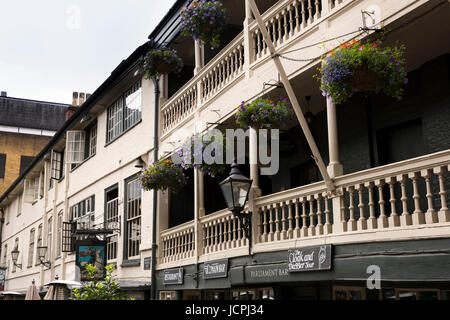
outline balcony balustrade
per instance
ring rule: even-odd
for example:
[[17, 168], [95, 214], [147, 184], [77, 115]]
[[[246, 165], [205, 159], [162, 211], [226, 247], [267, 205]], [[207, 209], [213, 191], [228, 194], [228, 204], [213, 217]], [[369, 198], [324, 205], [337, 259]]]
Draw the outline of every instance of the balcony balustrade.
[[[447, 237], [450, 232], [450, 213], [447, 202], [447, 188], [449, 183], [450, 151], [441, 152], [342, 176], [335, 179], [336, 194], [327, 193], [324, 181], [254, 199], [255, 216], [253, 223], [254, 234], [252, 252], [265, 252], [318, 244], [335, 244], [416, 239], [420, 238]], [[161, 249], [158, 269], [167, 266], [167, 262], [182, 264], [193, 263], [197, 245], [198, 261], [202, 261], [248, 254], [248, 241], [236, 217], [226, 209], [198, 219], [198, 234], [196, 238], [194, 221], [161, 232]]]

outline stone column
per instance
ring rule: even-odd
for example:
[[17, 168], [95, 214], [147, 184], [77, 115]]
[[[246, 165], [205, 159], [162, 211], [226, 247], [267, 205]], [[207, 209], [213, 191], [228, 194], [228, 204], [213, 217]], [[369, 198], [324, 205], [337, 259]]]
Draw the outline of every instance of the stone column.
[[251, 9], [247, 1], [245, 1], [245, 9], [246, 15], [243, 23], [244, 45], [244, 70], [246, 79], [249, 79], [251, 75], [250, 70], [250, 63], [252, 62], [253, 52], [253, 44], [251, 43], [252, 39], [250, 32], [249, 25], [253, 20], [253, 16], [251, 10]]
[[195, 54], [195, 64], [194, 75], [195, 75], [200, 72], [204, 65], [204, 47], [200, 39], [196, 39], [198, 40], [194, 40]]
[[329, 164], [327, 170], [331, 178], [334, 178], [343, 174], [343, 167], [339, 160], [338, 130], [337, 123], [336, 108], [329, 98], [327, 101], [327, 116], [328, 134], [329, 156]]

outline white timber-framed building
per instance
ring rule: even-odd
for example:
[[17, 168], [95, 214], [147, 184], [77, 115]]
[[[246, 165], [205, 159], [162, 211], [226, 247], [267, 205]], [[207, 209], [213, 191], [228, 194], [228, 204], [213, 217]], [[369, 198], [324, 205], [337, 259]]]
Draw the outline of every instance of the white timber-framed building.
[[[311, 152], [297, 121], [280, 131], [280, 170], [275, 176], [262, 176], [252, 159], [240, 169], [254, 181], [246, 210], [252, 211], [252, 243], [249, 256], [249, 243], [235, 217], [225, 207], [219, 187], [220, 177], [212, 178], [191, 171], [188, 185], [177, 196], [168, 191], [158, 192], [156, 231], [156, 270], [148, 270], [148, 259], [152, 257], [152, 231], [153, 193], [138, 189], [136, 161], [140, 159], [147, 164], [153, 163], [155, 104], [158, 108], [158, 159], [170, 155], [187, 136], [211, 127], [222, 129], [239, 128], [233, 121], [237, 105], [263, 95], [271, 97], [287, 96], [283, 88], [267, 85], [278, 82], [278, 73], [246, 0], [222, 0], [227, 12], [227, 29], [222, 36], [220, 49], [212, 50], [191, 39], [179, 35], [180, 11], [191, 1], [177, 1], [143, 45], [122, 62], [55, 135], [30, 166], [0, 198], [2, 215], [0, 263], [6, 268], [5, 291], [25, 291], [33, 279], [39, 287], [55, 279], [76, 280], [75, 254], [62, 251], [62, 223], [74, 221], [94, 225], [117, 221], [120, 230], [108, 235], [107, 263], [115, 263], [117, 277], [122, 287], [137, 298], [148, 299], [151, 285], [156, 287], [160, 299], [445, 299], [450, 296], [450, 213], [448, 206], [450, 151], [450, 27], [450, 5], [447, 1], [425, 0], [256, 0], [257, 4], [285, 69], [305, 114], [311, 113], [309, 126], [338, 192], [330, 194], [311, 156]], [[385, 44], [405, 44], [409, 80], [403, 100], [399, 101], [378, 94], [368, 97], [356, 95], [342, 105], [334, 106], [321, 95], [318, 82], [313, 77], [321, 60], [313, 59], [352, 38], [364, 39], [375, 31], [359, 29], [371, 23], [372, 18], [389, 31]], [[182, 76], [164, 75], [155, 83], [142, 73], [143, 58], [150, 47], [173, 46], [185, 63]], [[292, 272], [288, 270], [288, 250], [331, 245], [331, 269], [311, 272]], [[203, 272], [205, 264], [226, 261], [227, 272], [218, 278], [206, 279]], [[381, 269], [381, 289], [370, 290], [366, 286], [368, 267], [376, 265]], [[50, 269], [38, 263], [36, 248], [47, 244]], [[164, 282], [166, 270], [182, 270], [179, 284]], [[77, 154], [64, 155], [68, 138], [80, 146]], [[10, 251], [19, 249], [19, 269], [12, 264]], [[75, 165], [63, 161], [68, 156], [81, 162]], [[155, 272], [157, 281], [151, 284], [151, 271]]]

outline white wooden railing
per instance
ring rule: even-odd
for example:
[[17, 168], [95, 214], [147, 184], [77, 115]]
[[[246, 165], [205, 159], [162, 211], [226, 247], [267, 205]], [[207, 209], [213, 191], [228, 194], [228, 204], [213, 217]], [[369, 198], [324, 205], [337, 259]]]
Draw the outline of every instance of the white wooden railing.
[[229, 210], [224, 210], [217, 213], [200, 218], [200, 226], [202, 238], [202, 253], [207, 254], [248, 246], [248, 240], [238, 218], [234, 216]]
[[163, 231], [160, 236], [161, 240], [160, 263], [165, 263], [182, 260], [193, 257], [195, 253], [194, 222], [189, 222], [179, 226]]
[[327, 234], [332, 233], [330, 214], [330, 202], [323, 183], [318, 183], [290, 190], [276, 194], [260, 198], [255, 200], [255, 204], [258, 209], [257, 213], [258, 222], [256, 242], [268, 242], [312, 236]]
[[162, 134], [164, 135], [192, 114], [199, 106], [203, 104], [220, 90], [230, 83], [243, 73], [244, 57], [243, 35], [241, 33], [228, 45], [211, 61], [205, 66], [201, 72], [192, 79], [183, 87], [161, 107], [162, 121]]
[[[332, 243], [340, 236], [350, 235], [346, 242], [364, 242], [378, 240], [379, 235], [372, 231], [382, 231], [397, 230], [396, 237], [403, 239], [413, 239], [425, 228], [430, 228], [426, 237], [448, 236], [450, 228], [450, 212], [448, 208], [446, 187], [450, 184], [450, 176], [448, 172], [450, 165], [450, 150], [432, 154], [335, 178], [337, 194], [328, 193], [324, 183], [320, 182], [254, 199], [253, 232], [256, 236], [252, 240], [260, 252], [277, 250], [277, 244], [327, 237], [327, 243]], [[162, 258], [161, 263], [178, 261], [194, 257], [196, 244], [199, 256], [223, 252], [229, 257], [233, 251], [248, 247], [248, 242], [238, 220], [227, 209], [199, 218], [199, 235], [195, 241], [194, 234], [194, 221], [165, 231], [161, 234], [162, 250]]]
[[[249, 31], [250, 46], [244, 46], [244, 36], [243, 31], [217, 55], [196, 75], [161, 106], [161, 133], [163, 138], [167, 134], [209, 101], [221, 90], [232, 84], [240, 75], [244, 74], [245, 63], [254, 64], [270, 55], [264, 40], [255, 21], [249, 25]], [[263, 18], [276, 48], [281, 48], [309, 30], [315, 25], [327, 14], [338, 10], [343, 4], [353, 0], [288, 0], [278, 2], [263, 14]], [[245, 61], [245, 50], [249, 50], [250, 61]]]

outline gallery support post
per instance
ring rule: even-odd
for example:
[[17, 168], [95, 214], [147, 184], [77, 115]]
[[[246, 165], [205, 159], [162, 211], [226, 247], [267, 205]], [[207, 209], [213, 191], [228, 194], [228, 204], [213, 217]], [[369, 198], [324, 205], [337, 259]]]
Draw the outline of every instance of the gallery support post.
[[[157, 300], [156, 275], [156, 252], [157, 248], [156, 237], [157, 211], [157, 190], [153, 190], [153, 204], [152, 227], [152, 250], [151, 273], [151, 300]], [[159, 139], [158, 135], [159, 121], [159, 100], [160, 96], [159, 83], [158, 78], [154, 77], [152, 79], [154, 84], [155, 90], [155, 98], [154, 121], [154, 146], [153, 150], [154, 158], [154, 162], [158, 162], [158, 147]]]

